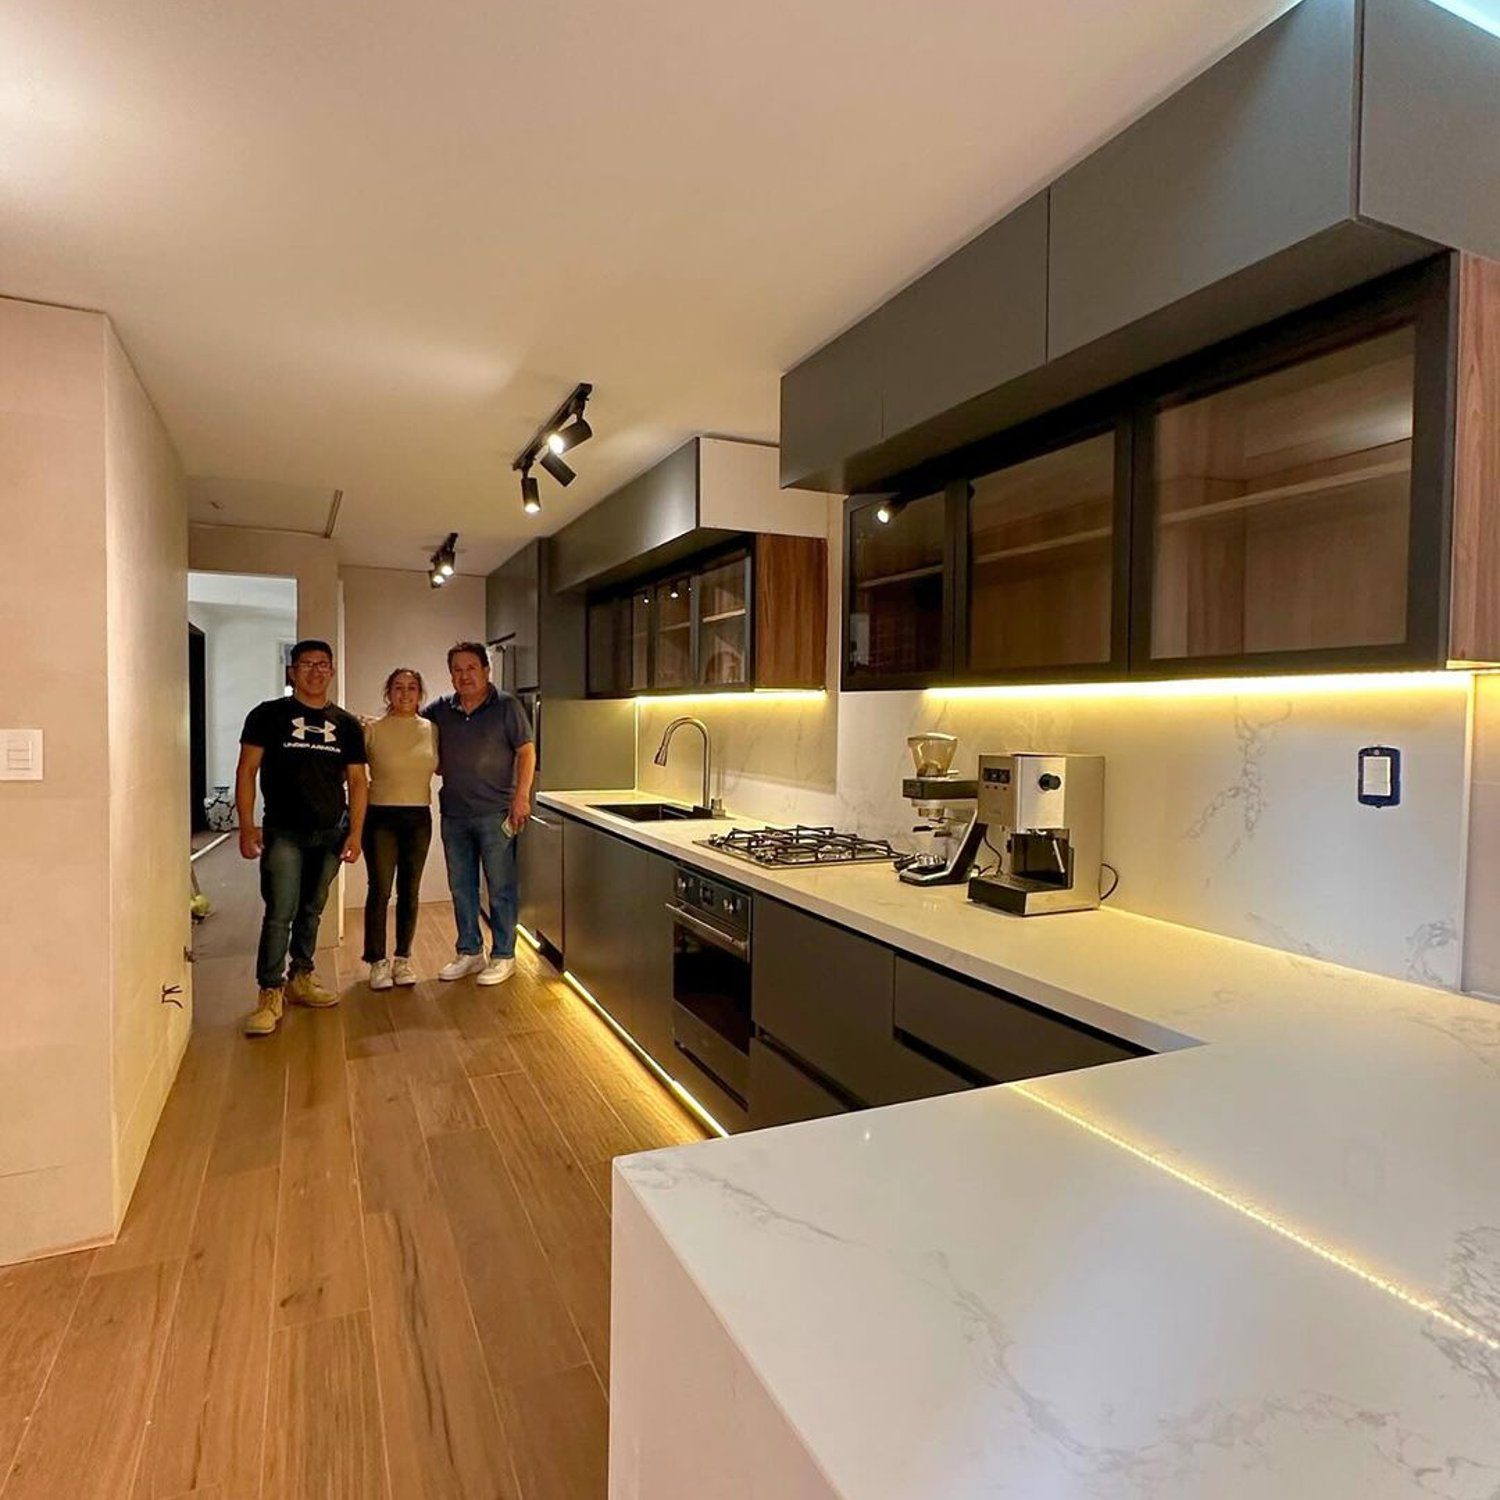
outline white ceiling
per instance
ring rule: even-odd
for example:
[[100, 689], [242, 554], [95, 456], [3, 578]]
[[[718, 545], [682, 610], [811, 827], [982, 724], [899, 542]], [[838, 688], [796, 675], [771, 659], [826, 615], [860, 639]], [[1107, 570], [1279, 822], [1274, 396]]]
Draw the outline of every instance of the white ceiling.
[[[461, 533], [460, 572], [486, 572], [534, 533], [549, 532], [697, 431], [775, 440], [778, 375], [1281, 10], [1289, 0], [818, 0], [635, 0], [632, 4], [520, 0], [264, 0], [242, 5], [183, 0], [54, 0], [0, 7], [0, 294], [102, 309], [112, 316], [192, 475], [195, 517], [323, 532], [334, 489], [344, 491], [336, 535], [347, 562], [417, 568], [450, 529]], [[566, 493], [542, 476], [543, 515], [523, 516], [509, 458], [576, 380], [594, 382], [594, 440], [571, 456], [580, 476]]]

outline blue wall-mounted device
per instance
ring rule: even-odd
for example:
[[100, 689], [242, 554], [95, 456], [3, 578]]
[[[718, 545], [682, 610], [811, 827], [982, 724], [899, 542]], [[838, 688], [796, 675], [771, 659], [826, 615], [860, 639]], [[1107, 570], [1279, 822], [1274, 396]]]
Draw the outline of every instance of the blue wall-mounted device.
[[1397, 806], [1401, 799], [1401, 752], [1395, 748], [1380, 746], [1362, 748], [1358, 753], [1358, 801], [1364, 805], [1380, 808]]

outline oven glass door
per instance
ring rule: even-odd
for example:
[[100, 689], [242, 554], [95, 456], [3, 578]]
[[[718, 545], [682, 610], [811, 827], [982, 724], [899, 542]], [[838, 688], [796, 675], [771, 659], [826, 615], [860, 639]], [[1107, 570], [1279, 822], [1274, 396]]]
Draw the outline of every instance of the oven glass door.
[[751, 969], [747, 958], [726, 943], [721, 943], [678, 920], [674, 922], [673, 985], [673, 1038], [687, 1055], [737, 1097], [743, 1098], [748, 1084], [748, 1060], [751, 1029]]

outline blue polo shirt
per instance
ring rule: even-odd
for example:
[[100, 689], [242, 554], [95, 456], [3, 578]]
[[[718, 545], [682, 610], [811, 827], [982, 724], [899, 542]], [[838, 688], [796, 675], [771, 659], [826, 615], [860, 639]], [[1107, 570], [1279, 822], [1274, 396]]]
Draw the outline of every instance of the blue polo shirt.
[[434, 724], [438, 738], [441, 777], [440, 808], [444, 817], [475, 817], [508, 812], [515, 789], [515, 756], [519, 747], [533, 742], [533, 730], [523, 707], [514, 696], [500, 692], [491, 684], [486, 696], [471, 714], [464, 711], [456, 694], [440, 697], [421, 711]]

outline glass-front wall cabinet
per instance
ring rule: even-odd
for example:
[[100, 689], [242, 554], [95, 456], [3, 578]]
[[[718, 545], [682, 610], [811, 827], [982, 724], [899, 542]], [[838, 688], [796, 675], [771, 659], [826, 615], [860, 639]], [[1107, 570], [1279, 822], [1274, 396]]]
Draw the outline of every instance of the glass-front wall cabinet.
[[650, 647], [651, 597], [648, 591], [636, 590], [631, 593], [590, 601], [587, 613], [587, 686], [590, 695], [601, 696], [629, 695], [647, 691], [650, 680]]
[[688, 573], [654, 584], [654, 664], [653, 689], [670, 690], [688, 687], [695, 681], [693, 579]]
[[743, 551], [704, 569], [695, 579], [697, 619], [696, 685], [712, 687], [746, 685], [750, 680], [750, 554]]
[[1117, 438], [1113, 428], [1006, 466], [972, 481], [968, 503], [967, 669], [970, 674], [1000, 676], [1020, 671], [1085, 668], [1106, 665], [1116, 658], [1115, 617]]
[[939, 492], [904, 501], [883, 501], [860, 505], [849, 512], [846, 680], [852, 685], [936, 674], [946, 666], [944, 644], [946, 625], [944, 590], [947, 498]]
[[1151, 572], [1149, 654], [1151, 661], [1249, 657], [1344, 648], [1393, 647], [1407, 640], [1416, 339], [1412, 325], [1374, 336], [1203, 395], [1159, 407], [1150, 435]]

